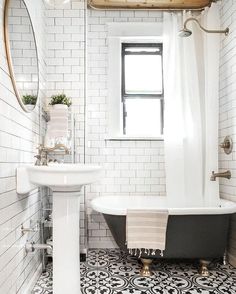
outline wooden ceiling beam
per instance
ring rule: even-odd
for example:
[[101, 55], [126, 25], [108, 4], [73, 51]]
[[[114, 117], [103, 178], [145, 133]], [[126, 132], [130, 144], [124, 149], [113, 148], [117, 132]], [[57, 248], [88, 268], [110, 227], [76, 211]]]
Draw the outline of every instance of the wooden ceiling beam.
[[89, 1], [88, 5], [94, 8], [101, 9], [150, 9], [169, 10], [196, 9], [202, 9], [206, 7], [211, 5], [212, 2], [216, 2], [213, 0], [89, 0]]

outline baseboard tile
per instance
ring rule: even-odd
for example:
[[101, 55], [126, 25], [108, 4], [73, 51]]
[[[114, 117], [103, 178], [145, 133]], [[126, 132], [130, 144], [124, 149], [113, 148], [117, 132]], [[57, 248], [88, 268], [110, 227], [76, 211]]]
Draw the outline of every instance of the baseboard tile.
[[117, 244], [115, 242], [109, 241], [102, 241], [100, 242], [89, 242], [89, 248], [107, 249], [108, 248], [112, 249], [113, 248], [118, 248]]

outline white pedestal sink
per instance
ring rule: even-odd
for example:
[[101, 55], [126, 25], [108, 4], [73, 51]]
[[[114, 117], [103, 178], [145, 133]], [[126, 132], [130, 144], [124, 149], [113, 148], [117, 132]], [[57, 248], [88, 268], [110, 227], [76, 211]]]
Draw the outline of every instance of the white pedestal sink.
[[79, 239], [80, 231], [80, 201], [79, 192], [83, 185], [93, 183], [101, 178], [101, 167], [92, 165], [74, 164], [57, 164], [59, 165], [39, 166], [31, 166], [21, 167], [17, 169], [17, 193], [22, 194], [27, 193], [37, 186], [46, 186], [52, 189], [53, 193], [53, 294], [80, 294], [80, 243]]

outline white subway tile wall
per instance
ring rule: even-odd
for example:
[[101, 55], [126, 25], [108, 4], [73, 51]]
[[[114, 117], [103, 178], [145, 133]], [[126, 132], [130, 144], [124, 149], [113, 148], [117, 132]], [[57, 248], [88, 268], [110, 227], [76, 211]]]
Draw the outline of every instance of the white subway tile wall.
[[[228, 26], [230, 29], [230, 35], [222, 38], [220, 56], [220, 98], [219, 102], [220, 107], [219, 120], [219, 143], [223, 141], [226, 135], [230, 135], [234, 142], [234, 149], [231, 155], [226, 155], [223, 150], [219, 150], [219, 165], [220, 169], [225, 170], [229, 169], [232, 174], [232, 178], [229, 180], [224, 179], [220, 180], [220, 191], [221, 197], [229, 200], [236, 201], [236, 151], [235, 147], [236, 141], [236, 53], [236, 45], [235, 41], [236, 37], [236, 20], [235, 16], [236, 10], [236, 2], [233, 0], [223, 0], [221, 4], [221, 27], [224, 28]], [[232, 217], [229, 247], [229, 254], [230, 262], [236, 267], [236, 236], [235, 232], [236, 226], [236, 218]]]
[[[102, 216], [92, 211], [89, 204], [90, 199], [103, 195], [165, 195], [164, 147], [162, 141], [113, 141], [105, 140], [108, 133], [108, 88], [107, 84], [108, 60], [107, 23], [118, 22], [162, 22], [162, 13], [155, 11], [98, 11], [87, 8], [85, 1], [73, 0], [61, 9], [44, 8], [41, 1], [34, 1], [26, 0], [35, 26], [39, 54], [40, 68], [40, 97], [45, 98], [57, 93], [64, 92], [73, 99], [73, 110], [75, 114], [76, 144], [76, 162], [85, 162], [103, 165], [103, 178], [100, 182], [87, 187], [81, 194], [81, 245], [85, 246], [88, 238], [89, 246], [104, 248], [116, 246], [109, 230]], [[28, 224], [30, 219], [39, 219], [39, 196], [36, 192], [24, 197], [17, 195], [15, 189], [15, 169], [19, 164], [32, 162], [35, 151], [35, 146], [40, 139], [40, 126], [39, 105], [32, 114], [27, 114], [22, 111], [14, 94], [8, 71], [3, 41], [3, 33], [1, 29], [0, 56], [0, 214], [0, 293], [22, 293], [30, 279], [40, 264], [39, 254], [32, 256], [26, 256], [23, 247], [27, 237], [21, 235], [20, 229], [21, 223]], [[220, 83], [220, 122], [219, 141], [222, 141], [225, 135], [231, 135], [236, 142], [235, 121], [235, 99], [236, 67], [235, 46], [236, 20], [234, 16], [236, 9], [236, 3], [232, 0], [223, 0], [221, 5], [221, 17], [222, 27], [230, 26], [230, 36], [222, 39], [221, 50]], [[222, 197], [236, 201], [235, 195], [236, 185], [235, 151], [229, 157], [220, 150], [219, 157], [221, 169], [229, 169], [233, 172], [231, 181], [221, 180], [220, 189]], [[232, 232], [230, 245], [231, 261], [236, 264], [236, 237]], [[44, 14], [46, 23], [46, 34], [42, 22]], [[38, 234], [33, 235], [29, 237], [38, 242]], [[3, 0], [0, 0], [0, 9], [3, 9]], [[232, 224], [232, 229], [235, 230], [236, 220]], [[47, 80], [45, 76], [47, 64]], [[47, 45], [45, 49], [44, 36]], [[87, 81], [84, 80], [87, 72]], [[46, 86], [47, 92], [43, 91]], [[3, 20], [1, 16], [1, 25]]]
[[[135, 195], [165, 195], [165, 184], [164, 161], [163, 142], [148, 141], [140, 142], [136, 141], [122, 142], [104, 141], [108, 131], [107, 118], [108, 105], [107, 88], [107, 64], [108, 60], [107, 51], [107, 22], [162, 22], [162, 13], [158, 12], [118, 11], [98, 11], [87, 9], [87, 5], [82, 1], [73, 0], [61, 9], [50, 9], [46, 10], [47, 22], [47, 42], [48, 46], [47, 65], [48, 88], [47, 97], [58, 92], [64, 92], [73, 98], [73, 109], [76, 121], [76, 162], [83, 162], [85, 157], [85, 162], [103, 165], [104, 178], [98, 183], [86, 188], [85, 198], [81, 194], [81, 246], [85, 245], [88, 238], [90, 247], [114, 247], [114, 243], [109, 230], [101, 216], [91, 211], [89, 202], [92, 198], [102, 195], [126, 194]], [[84, 124], [85, 118], [84, 106], [85, 88], [87, 84], [86, 107], [86, 125]], [[84, 35], [87, 22], [87, 41]], [[83, 79], [87, 71], [87, 83]], [[86, 135], [86, 146], [84, 146], [84, 135]], [[85, 57], [85, 47], [88, 52]], [[86, 224], [88, 220], [88, 231]], [[84, 147], [87, 148], [84, 154]]]
[[[16, 167], [22, 164], [33, 162], [36, 150], [35, 147], [40, 138], [40, 127], [39, 104], [31, 114], [26, 114], [21, 108], [14, 93], [8, 70], [4, 44], [3, 31], [1, 28], [0, 55], [0, 293], [24, 293], [41, 262], [39, 253], [32, 255], [26, 255], [24, 248], [27, 239], [38, 242], [39, 238], [39, 233], [21, 235], [21, 223], [28, 228], [30, 220], [37, 221], [39, 218], [39, 211], [40, 207], [38, 190], [27, 195], [16, 195]], [[32, 20], [37, 33], [36, 37], [38, 45], [40, 78], [40, 98], [45, 97], [44, 88], [46, 75], [45, 74], [44, 48], [43, 46], [44, 26], [43, 22], [44, 6], [42, 1], [36, 1], [32, 6], [32, 1], [27, 0], [26, 3], [32, 16]], [[1, 18], [1, 27], [3, 27], [3, 13], [4, 1], [0, 0]]]
[[[46, 60], [47, 66], [47, 101], [49, 101], [51, 95], [53, 95], [64, 92], [67, 96], [72, 98], [72, 109], [74, 113], [75, 123], [75, 161], [82, 163], [84, 162], [84, 151], [85, 113], [84, 109], [85, 109], [84, 99], [85, 95], [85, 83], [84, 79], [85, 75], [85, 18], [86, 3], [84, 1], [72, 0], [71, 2], [64, 5], [63, 7], [54, 9], [54, 8], [47, 7], [46, 12], [46, 28], [47, 32], [46, 36], [47, 44], [47, 56]], [[82, 250], [86, 243], [85, 217], [84, 192], [83, 190], [80, 197], [81, 203], [81, 215], [80, 226], [81, 230], [80, 237], [80, 241]]]
[[163, 141], [110, 141], [105, 139], [108, 135], [108, 28], [107, 23], [154, 22], [162, 22], [162, 12], [136, 11], [99, 11], [87, 9], [87, 73], [88, 85], [86, 101], [87, 105], [87, 135], [86, 162], [103, 165], [103, 179], [98, 183], [86, 189], [86, 195], [88, 219], [88, 238], [90, 247], [116, 247], [115, 243], [107, 226], [102, 216], [89, 208], [89, 201], [95, 197], [103, 195], [153, 195], [154, 197], [158, 195], [165, 195], [165, 181]]

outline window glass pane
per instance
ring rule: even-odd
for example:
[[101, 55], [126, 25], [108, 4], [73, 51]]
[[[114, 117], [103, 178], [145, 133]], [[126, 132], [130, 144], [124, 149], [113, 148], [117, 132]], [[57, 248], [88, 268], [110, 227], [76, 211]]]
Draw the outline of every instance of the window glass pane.
[[126, 109], [127, 113], [126, 122], [126, 135], [135, 136], [157, 136], [161, 135], [161, 116], [160, 118], [161, 110], [161, 99], [150, 99], [146, 98], [144, 99], [126, 99]]
[[125, 94], [135, 94], [137, 93], [142, 94], [162, 94], [162, 60], [160, 55], [125, 55]]

